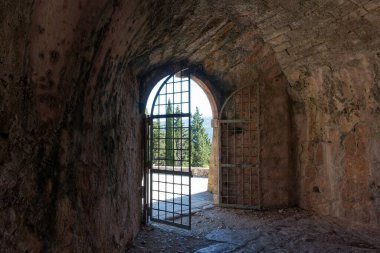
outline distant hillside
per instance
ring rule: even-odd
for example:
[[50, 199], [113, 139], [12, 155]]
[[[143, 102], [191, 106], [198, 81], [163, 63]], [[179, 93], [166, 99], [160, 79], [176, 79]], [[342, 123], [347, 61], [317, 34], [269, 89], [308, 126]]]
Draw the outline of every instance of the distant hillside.
[[210, 140], [212, 140], [213, 130], [211, 125], [212, 117], [203, 117], [204, 121], [203, 127], [204, 126], [206, 130], [206, 132]]

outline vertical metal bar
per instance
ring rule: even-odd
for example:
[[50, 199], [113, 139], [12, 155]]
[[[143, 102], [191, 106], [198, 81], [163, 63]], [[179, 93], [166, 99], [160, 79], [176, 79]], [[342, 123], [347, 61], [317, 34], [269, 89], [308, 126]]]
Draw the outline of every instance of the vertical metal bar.
[[[174, 185], [175, 179], [175, 175], [173, 175], [172, 178], [172, 182], [173, 186], [172, 190], [173, 194], [172, 192], [173, 199], [172, 204], [173, 208], [172, 209], [173, 213], [173, 217], [174, 217], [175, 205], [175, 196], [174, 191], [175, 193]], [[173, 142], [176, 144], [174, 145], [173, 146], [173, 152], [174, 160], [175, 160], [176, 160], [176, 156], [178, 151], [177, 142]], [[177, 129], [176, 125], [175, 127], [175, 122], [179, 120], [179, 116], [175, 121], [174, 119], [173, 126], [174, 130], [173, 131], [173, 137], [176, 138], [175, 133]], [[173, 172], [174, 170], [174, 163], [176, 162], [174, 161], [173, 166]], [[173, 85], [173, 91], [174, 89], [174, 83]], [[174, 220], [173, 218], [173, 222], [174, 224]], [[176, 113], [175, 111], [173, 112]], [[175, 110], [177, 109], [173, 109]], [[174, 94], [174, 91], [173, 92]]]
[[[176, 162], [178, 149], [177, 144], [176, 138], [177, 138], [175, 133], [177, 129], [176, 125], [175, 127], [176, 122], [178, 122], [181, 117], [178, 116], [173, 118], [173, 140], [172, 144], [173, 150], [173, 159], [172, 170], [175, 171]], [[175, 86], [177, 82], [177, 80], [176, 82], [173, 75], [173, 85], [172, 90], [173, 96], [172, 94], [173, 100], [173, 111], [176, 115], [176, 107], [175, 103], [179, 103], [178, 102], [175, 98]], [[175, 214], [175, 184], [174, 186], [175, 178], [176, 177], [173, 173], [172, 181], [173, 185], [172, 189], [173, 193], [173, 202], [172, 200], [173, 209], [172, 207], [173, 217]], [[175, 221], [173, 218], [172, 222], [175, 223]], [[177, 74], [178, 73], [174, 74], [177, 75]]]
[[[177, 158], [176, 156], [178, 151], [177, 143], [178, 142], [174, 141], [174, 138], [178, 138], [175, 135], [175, 134], [177, 130], [177, 126], [175, 126], [176, 121], [179, 122], [177, 121], [181, 118], [177, 116], [176, 120], [173, 121], [173, 159], [174, 157], [173, 166], [173, 171], [176, 169], [174, 169]], [[173, 195], [173, 199], [172, 203], [173, 207], [173, 217], [175, 214], [174, 215], [175, 209], [175, 197], [174, 193], [175, 191], [174, 187], [175, 175], [172, 176], [173, 189], [172, 187]], [[178, 113], [174, 110], [176, 110], [174, 103], [178, 103], [177, 102], [175, 99], [174, 91], [175, 91], [174, 87], [175, 83], [173, 81], [173, 112], [176, 113]], [[173, 222], [174, 224], [174, 220], [173, 218]], [[181, 86], [181, 83], [180, 84]]]
[[[175, 162], [175, 131], [175, 127], [174, 122], [175, 124], [175, 118], [172, 118], [172, 137], [172, 154], [173, 154], [171, 158], [172, 160], [172, 169], [174, 172]], [[174, 91], [175, 91], [174, 87], [175, 85], [174, 78], [173, 76], [172, 93], [173, 109], [172, 109], [174, 114], [176, 109], [175, 106], [175, 96]], [[174, 176], [173, 179], [174, 181]]]
[[[180, 206], [181, 220], [181, 224], [183, 224], [183, 190], [183, 182], [182, 173], [180, 176], [180, 196], [181, 202]], [[182, 71], [181, 73], [181, 83], [180, 81], [181, 89], [181, 94], [180, 92], [181, 99], [180, 97], [181, 101], [180, 105], [181, 107], [181, 113], [183, 113], [183, 96], [182, 87], [183, 83], [182, 76]], [[181, 125], [181, 150], [182, 148], [182, 123]], [[182, 161], [181, 162], [181, 172], [183, 172]], [[182, 159], [182, 149], [181, 151], [181, 161]]]
[[147, 183], [147, 173], [148, 169], [147, 168], [149, 160], [148, 155], [149, 147], [148, 143], [149, 139], [148, 128], [149, 120], [147, 115], [146, 114], [143, 121], [144, 127], [143, 137], [144, 141], [144, 148], [143, 175], [143, 186], [142, 190], [143, 198], [143, 208], [142, 206], [143, 212], [142, 223], [145, 224], [147, 223], [147, 210], [148, 212], [147, 205], [147, 193], [146, 189], [148, 188]]
[[[182, 168], [183, 162], [183, 156], [182, 152], [183, 146], [183, 141], [182, 137], [183, 133], [183, 122], [181, 117], [180, 126], [180, 159], [180, 168], [182, 173], [183, 171], [183, 166]], [[180, 87], [180, 109], [181, 115], [183, 112], [183, 83], [181, 78]], [[182, 73], [181, 74], [182, 76]]]
[[153, 164], [153, 149], [154, 145], [153, 140], [154, 142], [153, 127], [153, 122], [151, 117], [150, 119], [152, 122], [150, 129], [150, 133], [152, 138], [150, 140], [151, 147], [149, 151], [151, 156], [149, 167], [150, 167], [150, 193], [149, 214], [150, 218], [152, 218], [153, 210], [153, 203], [152, 199], [153, 193], [153, 174], [152, 170]]
[[[158, 170], [160, 170], [160, 164], [161, 138], [160, 133], [161, 135], [161, 119], [157, 118], [159, 128], [158, 131], [158, 143], [157, 158], [157, 162]], [[156, 189], [157, 195], [157, 219], [159, 219], [160, 215], [160, 175], [161, 174], [157, 173], [158, 180], [157, 181], [157, 191]], [[162, 105], [161, 104], [161, 96], [159, 91], [158, 98], [158, 114], [162, 113], [161, 112]], [[152, 179], [153, 182], [153, 173], [151, 177]]]
[[[167, 147], [168, 141], [167, 142], [168, 137], [168, 131], [167, 133], [168, 125], [168, 119], [166, 116], [165, 123], [165, 164], [165, 170], [167, 170], [168, 164], [168, 153], [167, 155], [168, 149]], [[165, 220], [167, 220], [167, 175], [165, 172], [165, 181], [164, 185], [165, 189], [164, 194], [164, 199], [165, 207], [164, 212], [165, 216]], [[169, 103], [168, 96], [167, 83], [165, 83], [165, 105], [166, 103], [165, 114], [167, 115]]]
[[[191, 117], [189, 117], [189, 181], [188, 179], [189, 187], [189, 193], [188, 191], [189, 197], [188, 196], [189, 202], [189, 226], [191, 229], [191, 177], [192, 173], [191, 168], [191, 153], [192, 149], [191, 140]], [[187, 70], [188, 78], [188, 100], [189, 112], [191, 116], [191, 93], [190, 74], [190, 70]]]
[[150, 173], [149, 173], [152, 168], [152, 157], [151, 152], [153, 152], [153, 148], [151, 146], [151, 139], [152, 141], [151, 130], [152, 126], [151, 121], [151, 117], [148, 117], [148, 121], [147, 132], [148, 136], [146, 137], [148, 138], [147, 141], [148, 148], [147, 153], [148, 156], [147, 169], [145, 176], [146, 176], [146, 180], [145, 184], [146, 186], [145, 193], [146, 191], [146, 205], [147, 209], [146, 216], [146, 223], [148, 223], [148, 219], [150, 207], [149, 201], [150, 201], [150, 177]]

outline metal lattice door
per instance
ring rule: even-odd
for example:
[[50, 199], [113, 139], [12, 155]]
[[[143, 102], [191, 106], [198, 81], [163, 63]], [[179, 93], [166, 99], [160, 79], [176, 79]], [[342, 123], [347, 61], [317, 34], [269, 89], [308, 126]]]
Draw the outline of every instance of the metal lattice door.
[[260, 145], [259, 122], [259, 85], [248, 86], [238, 90], [231, 95], [227, 100], [222, 109], [220, 117], [220, 170], [219, 201], [220, 205], [226, 207], [257, 208], [261, 208], [260, 197], [260, 176], [259, 155]]
[[154, 99], [152, 107], [151, 115], [149, 119], [150, 133], [150, 166], [149, 173], [150, 183], [149, 188], [150, 205], [149, 212], [150, 220], [167, 224], [188, 229], [191, 228], [191, 140], [191, 131], [190, 127], [191, 123], [190, 96], [190, 71], [183, 70], [170, 76], [163, 82]]

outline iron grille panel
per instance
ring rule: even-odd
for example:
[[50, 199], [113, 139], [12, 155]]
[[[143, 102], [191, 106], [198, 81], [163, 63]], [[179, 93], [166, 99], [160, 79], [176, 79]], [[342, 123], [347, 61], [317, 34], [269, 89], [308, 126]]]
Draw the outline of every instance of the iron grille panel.
[[151, 112], [150, 123], [150, 155], [151, 159], [150, 178], [150, 220], [188, 229], [192, 228], [191, 227], [191, 134], [190, 71], [183, 70], [170, 76], [163, 82], [154, 99]]
[[220, 205], [225, 207], [254, 208], [260, 207], [260, 181], [259, 158], [260, 144], [259, 121], [259, 85], [248, 86], [238, 90], [229, 97], [222, 109], [220, 119], [220, 142], [219, 201]]

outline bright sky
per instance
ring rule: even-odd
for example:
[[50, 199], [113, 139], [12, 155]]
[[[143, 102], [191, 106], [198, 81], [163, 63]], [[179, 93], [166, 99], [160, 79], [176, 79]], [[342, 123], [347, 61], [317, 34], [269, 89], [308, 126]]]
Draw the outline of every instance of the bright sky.
[[[203, 117], [211, 117], [212, 115], [211, 106], [209, 101], [205, 93], [195, 81], [191, 80], [190, 84], [191, 86], [191, 111], [194, 115], [196, 108], [197, 105]], [[158, 90], [167, 77], [165, 77], [165, 78], [158, 82], [151, 92], [147, 102], [147, 107], [149, 114], [151, 111], [151, 109], [154, 98]]]

